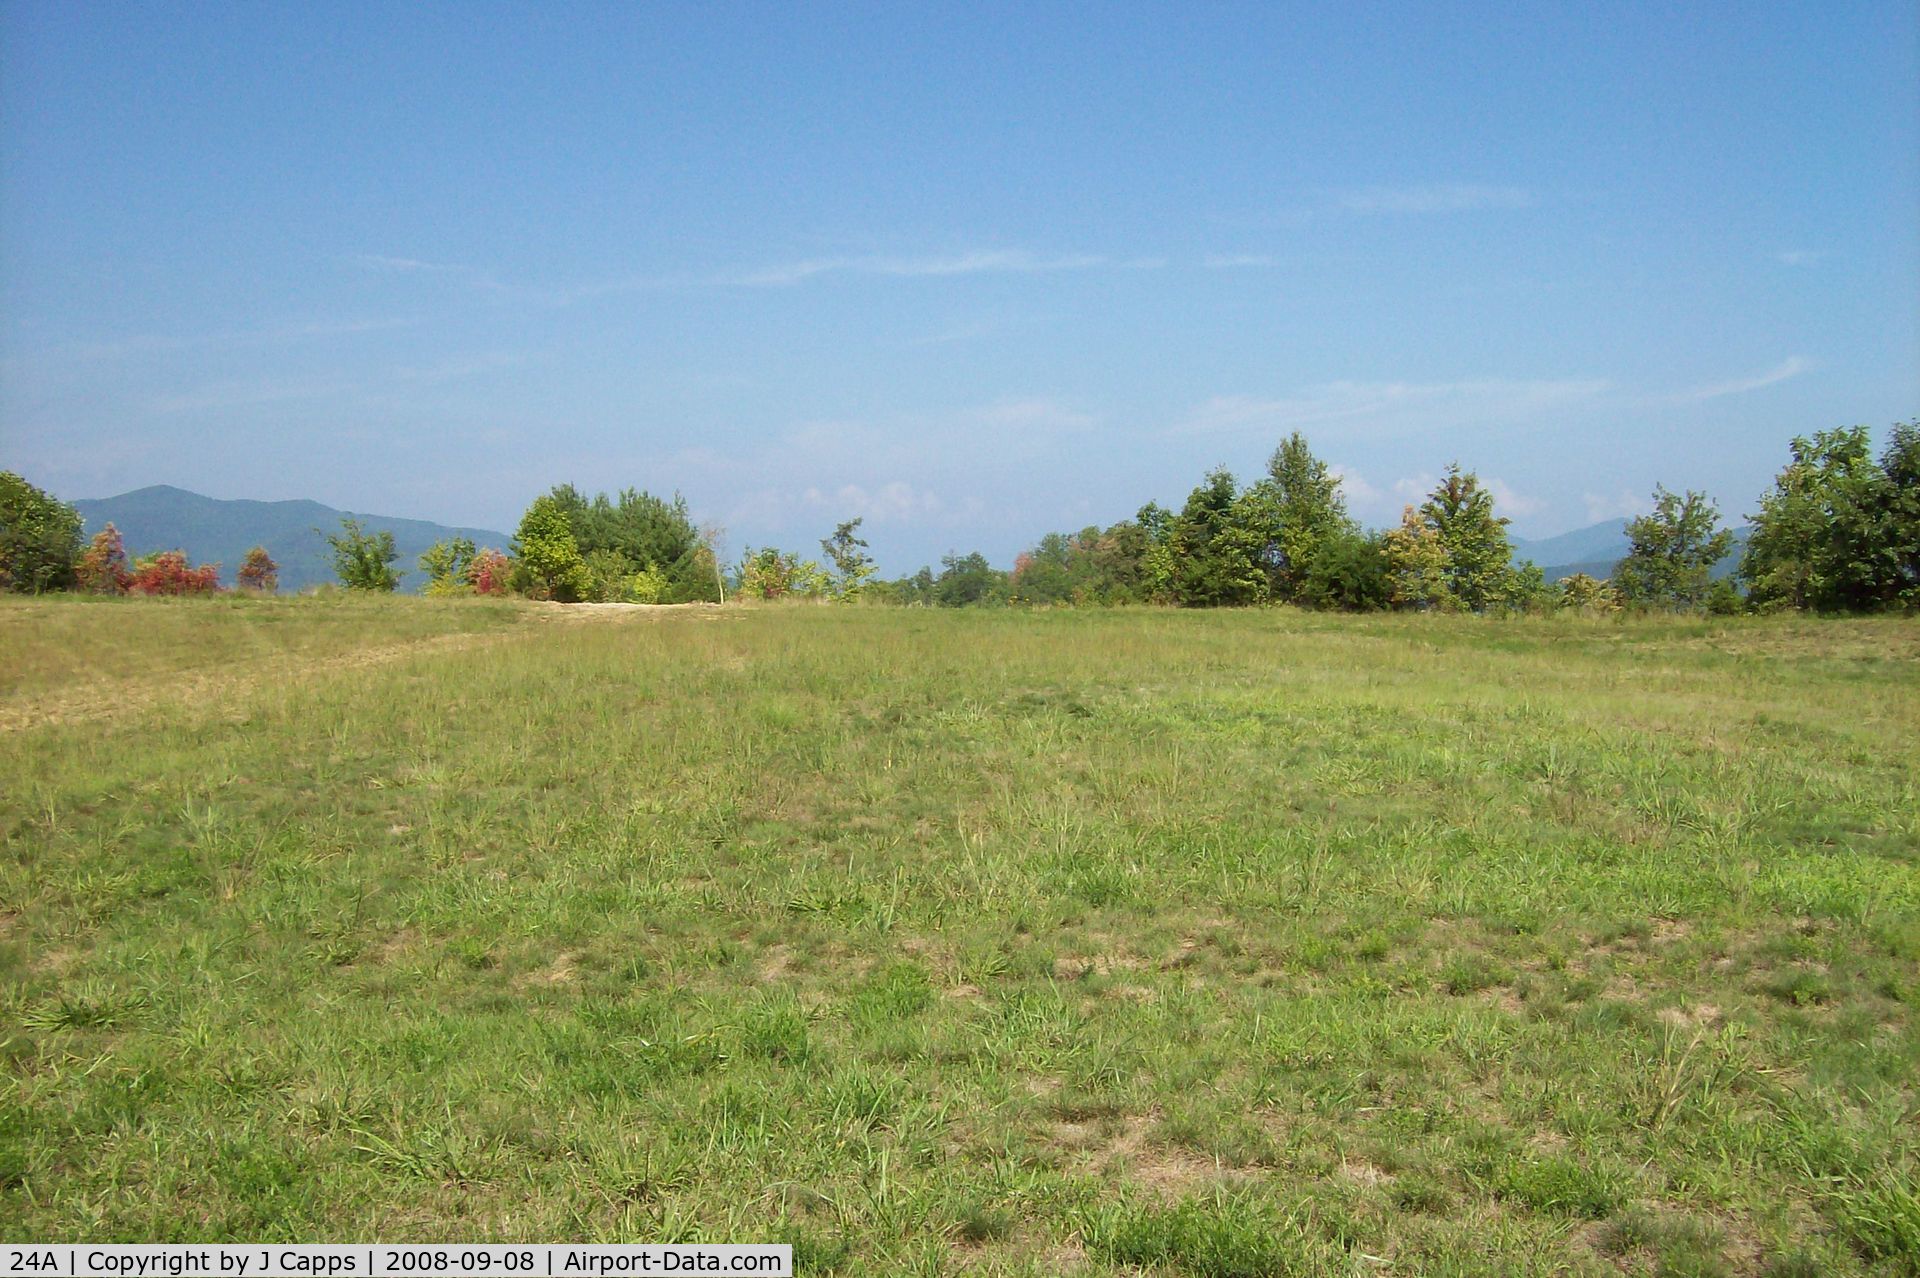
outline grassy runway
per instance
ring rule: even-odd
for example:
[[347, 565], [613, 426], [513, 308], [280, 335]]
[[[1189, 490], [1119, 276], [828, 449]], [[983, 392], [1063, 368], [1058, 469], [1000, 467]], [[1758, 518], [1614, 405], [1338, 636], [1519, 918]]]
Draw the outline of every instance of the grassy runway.
[[1920, 625], [1901, 620], [1527, 621], [1251, 613], [720, 609], [592, 615], [468, 600], [6, 601], [0, 615], [0, 1235], [14, 1240], [754, 1240], [794, 1242], [803, 1272], [854, 1274], [1916, 1274], [1920, 1259]]

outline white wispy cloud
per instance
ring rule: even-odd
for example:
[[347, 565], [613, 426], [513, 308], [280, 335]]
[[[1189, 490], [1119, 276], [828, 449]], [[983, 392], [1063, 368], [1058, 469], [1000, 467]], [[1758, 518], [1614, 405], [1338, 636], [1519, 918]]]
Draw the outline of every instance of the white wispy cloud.
[[[1497, 476], [1479, 475], [1480, 485], [1493, 496], [1496, 514], [1508, 517], [1523, 517], [1538, 513], [1547, 508], [1547, 502], [1519, 492]], [[1425, 501], [1441, 483], [1441, 477], [1425, 471], [1401, 478], [1392, 484], [1392, 491], [1400, 504], [1418, 505]]]
[[405, 273], [425, 272], [434, 273], [465, 273], [470, 269], [459, 265], [433, 262], [414, 258], [376, 254], [352, 254], [347, 260], [362, 267], [374, 270]]
[[1198, 406], [1172, 429], [1177, 433], [1206, 433], [1241, 430], [1282, 431], [1339, 422], [1360, 427], [1425, 424], [1439, 426], [1475, 421], [1513, 421], [1594, 398], [1609, 389], [1610, 383], [1600, 379], [1529, 380], [1476, 379], [1436, 383], [1374, 383], [1336, 382], [1308, 389], [1290, 397], [1268, 398], [1240, 395], [1215, 396]]
[[1423, 471], [1415, 475], [1403, 477], [1394, 481], [1391, 492], [1405, 504], [1419, 504], [1434, 488], [1438, 482], [1438, 477], [1431, 473]]
[[1357, 214], [1432, 214], [1497, 209], [1529, 208], [1537, 202], [1531, 192], [1516, 186], [1463, 183], [1441, 183], [1421, 185], [1365, 187], [1341, 192], [1335, 200], [1340, 209]]
[[1775, 253], [1775, 259], [1783, 265], [1794, 267], [1812, 265], [1826, 256], [1825, 250], [1787, 250]]
[[1265, 254], [1209, 254], [1202, 259], [1203, 267], [1210, 270], [1222, 270], [1275, 267], [1279, 263], [1275, 257]]
[[897, 479], [872, 488], [856, 484], [846, 484], [830, 491], [811, 486], [800, 493], [800, 505], [817, 512], [831, 512], [834, 518], [857, 517], [873, 523], [906, 522], [920, 518], [937, 516], [944, 510], [945, 502], [937, 493]]
[[1499, 477], [1485, 476], [1481, 482], [1494, 498], [1496, 514], [1512, 517], [1523, 517], [1538, 513], [1546, 508], [1546, 503], [1540, 499], [1518, 492]]
[[1022, 250], [981, 250], [946, 256], [901, 257], [873, 255], [808, 259], [721, 278], [718, 282], [748, 287], [782, 287], [833, 274], [855, 274], [907, 278], [948, 277], [987, 273], [1025, 274], [1083, 270], [1112, 266], [1141, 266], [1139, 261], [1117, 263], [1104, 255], [1080, 254], [1045, 256]]
[[1102, 425], [1102, 419], [1076, 402], [1049, 395], [1030, 395], [924, 412], [867, 418], [818, 420], [795, 423], [747, 457], [714, 458], [712, 464], [658, 466], [688, 478], [721, 480], [733, 495], [726, 520], [747, 531], [857, 517], [894, 526], [969, 528], [1005, 525], [1031, 515], [1005, 494], [1007, 474], [1053, 473], [1086, 448], [1086, 437]]
[[1341, 491], [1350, 503], [1365, 507], [1377, 506], [1384, 496], [1383, 492], [1367, 481], [1359, 471], [1341, 464], [1335, 463], [1328, 466], [1329, 473], [1339, 480]]
[[1814, 367], [1811, 361], [1799, 355], [1789, 357], [1774, 367], [1754, 376], [1695, 387], [1674, 397], [1681, 402], [1699, 402], [1731, 395], [1742, 394], [1781, 383], [1808, 371]]
[[1647, 496], [1633, 493], [1623, 488], [1611, 495], [1591, 493], [1582, 493], [1582, 501], [1586, 510], [1588, 523], [1595, 523], [1614, 518], [1633, 518], [1650, 511], [1652, 503]]

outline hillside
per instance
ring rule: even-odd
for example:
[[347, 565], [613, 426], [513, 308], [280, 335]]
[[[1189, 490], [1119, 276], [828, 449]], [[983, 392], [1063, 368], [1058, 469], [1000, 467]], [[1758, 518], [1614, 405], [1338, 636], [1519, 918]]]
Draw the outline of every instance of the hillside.
[[171, 549], [182, 549], [195, 562], [218, 562], [222, 567], [222, 582], [231, 585], [234, 572], [251, 546], [264, 545], [280, 566], [280, 590], [288, 594], [335, 580], [325, 534], [339, 531], [342, 518], [357, 517], [369, 532], [390, 531], [395, 536], [402, 590], [417, 590], [426, 580], [417, 567], [417, 557], [438, 539], [464, 535], [482, 546], [507, 547], [510, 536], [493, 530], [450, 527], [427, 521], [342, 511], [308, 500], [268, 501], [215, 499], [167, 485], [157, 485], [106, 498], [75, 501], [89, 536], [111, 521], [121, 531], [130, 557]]
[[[1549, 538], [1534, 540], [1514, 538], [1513, 545], [1515, 563], [1529, 560], [1542, 566], [1546, 578], [1550, 583], [1581, 572], [1597, 578], [1609, 577], [1620, 559], [1628, 552], [1630, 544], [1626, 532], [1627, 519], [1616, 519], [1598, 523]], [[1735, 527], [1732, 550], [1713, 569], [1711, 575], [1715, 580], [1731, 576], [1737, 567], [1751, 531], [1749, 526]]]

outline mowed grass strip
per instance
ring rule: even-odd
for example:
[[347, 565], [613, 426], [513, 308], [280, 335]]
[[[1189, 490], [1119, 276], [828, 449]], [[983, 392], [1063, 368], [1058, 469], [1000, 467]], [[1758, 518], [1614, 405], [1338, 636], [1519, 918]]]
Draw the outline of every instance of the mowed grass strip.
[[[351, 644], [377, 649], [485, 628], [483, 647], [420, 650], [251, 685], [222, 716], [159, 712], [41, 724], [0, 735], [1, 1229], [13, 1238], [763, 1239], [795, 1242], [804, 1273], [1912, 1273], [1920, 1262], [1914, 1001], [1920, 992], [1920, 630], [1907, 621], [1524, 622], [1314, 615], [743, 609], [554, 625], [532, 612], [400, 599], [353, 614]], [[94, 667], [34, 645], [109, 651], [144, 634], [153, 677], [265, 643], [258, 630], [326, 614], [307, 600], [245, 606], [10, 604], [1, 623], [41, 697], [73, 694]]]

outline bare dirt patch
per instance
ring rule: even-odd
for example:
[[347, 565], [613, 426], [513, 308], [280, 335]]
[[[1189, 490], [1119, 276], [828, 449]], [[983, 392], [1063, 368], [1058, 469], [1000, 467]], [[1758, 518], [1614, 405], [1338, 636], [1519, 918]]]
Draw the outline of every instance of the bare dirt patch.
[[793, 952], [791, 947], [784, 943], [778, 943], [768, 948], [763, 954], [757, 969], [760, 980], [769, 982], [781, 980], [791, 972], [793, 967]]
[[1177, 1199], [1204, 1185], [1235, 1178], [1239, 1175], [1183, 1148], [1154, 1140], [1152, 1134], [1158, 1115], [1149, 1113], [1124, 1116], [1118, 1119], [1058, 1120], [1051, 1124], [1050, 1137], [1054, 1144], [1075, 1154], [1086, 1171], [1099, 1176], [1120, 1178], [1165, 1199]]
[[252, 666], [242, 675], [228, 670], [181, 672], [162, 681], [111, 682], [66, 689], [57, 694], [0, 707], [0, 733], [43, 726], [127, 718], [158, 710], [188, 708], [202, 713], [230, 709], [261, 687], [313, 681], [339, 673], [392, 663], [413, 656], [460, 651], [499, 642], [511, 636], [509, 632], [455, 633], [360, 649], [330, 657], [287, 659]]
[[579, 955], [573, 951], [560, 951], [545, 969], [523, 975], [516, 983], [522, 987], [537, 986], [557, 986], [569, 983], [574, 979]]

